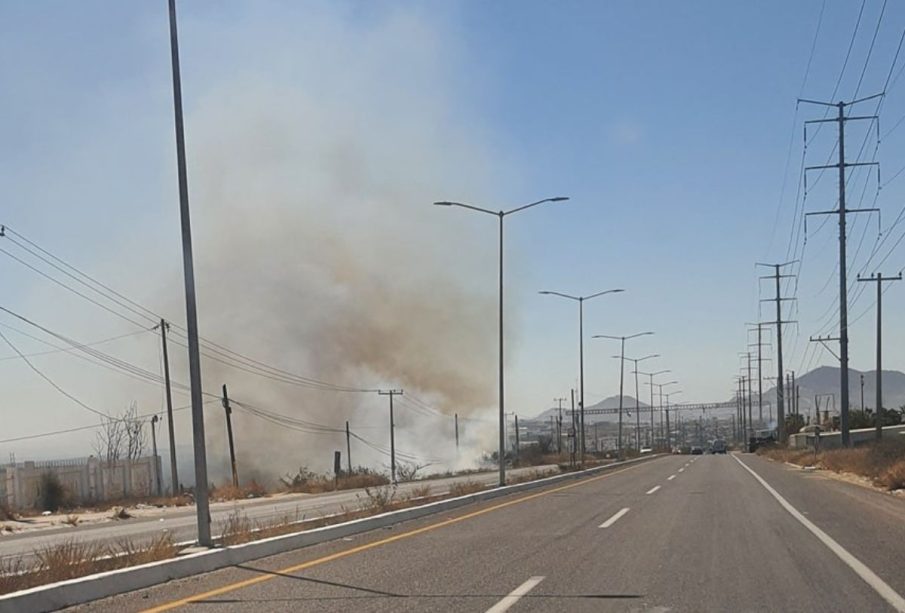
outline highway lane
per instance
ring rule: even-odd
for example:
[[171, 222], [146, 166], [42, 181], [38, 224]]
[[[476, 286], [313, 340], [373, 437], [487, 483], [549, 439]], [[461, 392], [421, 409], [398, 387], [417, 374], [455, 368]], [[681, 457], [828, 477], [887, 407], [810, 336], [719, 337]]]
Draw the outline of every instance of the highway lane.
[[[130, 611], [162, 606], [221, 611], [349, 611], [545, 611], [565, 609], [583, 611], [877, 611], [894, 610], [880, 594], [783, 507], [733, 456], [672, 456], [629, 467], [593, 478], [484, 504], [331, 543], [321, 545], [86, 605], [82, 611]], [[832, 506], [850, 494], [747, 454], [741, 459], [782, 489], [795, 489], [803, 505]], [[860, 548], [851, 552], [898, 589], [891, 577], [901, 567], [885, 567], [902, 554], [901, 541], [868, 544], [886, 551], [870, 555]], [[878, 512], [868, 503], [857, 509], [870, 521]], [[905, 511], [904, 502], [888, 496], [894, 514]], [[845, 532], [849, 525], [821, 526], [830, 531]], [[815, 512], [807, 511], [815, 523], [824, 522]]]
[[[147, 516], [117, 521], [50, 528], [10, 534], [0, 533], [0, 559], [8, 558], [29, 557], [38, 549], [68, 541], [91, 541], [115, 543], [123, 539], [147, 541], [164, 531], [170, 533], [177, 542], [192, 541], [196, 535], [194, 506], [151, 510]], [[353, 489], [319, 494], [291, 494], [277, 497], [212, 503], [211, 510], [213, 532], [217, 534], [229, 515], [237, 511], [256, 521], [267, 521], [284, 517], [310, 519], [357, 509], [364, 489]], [[491, 485], [498, 483], [498, 472], [492, 471], [461, 476], [402, 483], [398, 484], [397, 495], [401, 495], [428, 484], [433, 495], [446, 493], [453, 483], [470, 481]], [[554, 465], [509, 469], [506, 473], [512, 478], [556, 468]]]

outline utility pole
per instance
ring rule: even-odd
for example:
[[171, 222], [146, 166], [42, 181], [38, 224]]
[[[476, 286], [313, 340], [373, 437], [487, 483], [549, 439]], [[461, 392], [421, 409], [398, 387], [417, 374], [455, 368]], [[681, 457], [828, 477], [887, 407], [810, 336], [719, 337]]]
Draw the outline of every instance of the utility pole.
[[515, 448], [516, 462], [518, 462], [520, 457], [520, 441], [519, 436], [518, 415], [514, 413], [515, 438]]
[[[875, 424], [876, 432], [876, 439], [879, 441], [882, 437], [882, 421], [881, 417], [882, 409], [882, 301], [882, 292], [881, 287], [883, 282], [899, 281], [902, 280], [902, 273], [892, 277], [883, 277], [881, 273], [875, 273], [868, 277], [864, 277], [858, 276], [857, 281], [862, 282], [876, 282], [876, 300], [877, 306], [876, 329], [876, 380], [875, 384], [876, 390]], [[862, 377], [862, 412], [864, 407], [863, 394], [863, 374]]]
[[162, 488], [160, 470], [160, 464], [158, 455], [156, 433], [156, 425], [159, 420], [158, 415], [154, 414], [151, 419], [151, 425], [152, 441], [154, 464], [154, 471], [156, 479], [156, 486], [157, 496], [162, 496]]
[[577, 443], [576, 436], [576, 424], [575, 401], [575, 391], [573, 387], [570, 391], [571, 393], [571, 444], [570, 449], [571, 453], [570, 462], [572, 466], [574, 466]]
[[757, 263], [757, 265], [773, 268], [775, 274], [759, 277], [759, 279], [773, 279], [775, 283], [775, 298], [761, 299], [761, 302], [775, 301], [776, 317], [775, 322], [768, 322], [776, 325], [777, 382], [776, 386], [777, 424], [777, 437], [780, 443], [786, 442], [784, 405], [783, 364], [782, 326], [785, 323], [794, 323], [792, 320], [782, 320], [782, 301], [791, 300], [795, 298], [782, 297], [781, 292], [780, 279], [795, 276], [788, 274], [781, 274], [781, 269], [798, 261], [794, 260], [789, 262], [774, 264]]
[[454, 419], [455, 437], [455, 441], [457, 452], [459, 448], [459, 433], [458, 418], [458, 414], [454, 412]]
[[842, 101], [836, 103], [799, 99], [799, 101], [829, 107], [836, 107], [838, 111], [837, 117], [833, 119], [810, 120], [805, 122], [805, 146], [807, 142], [807, 124], [833, 122], [838, 124], [838, 164], [806, 167], [804, 175], [805, 181], [805, 195], [807, 191], [807, 171], [838, 168], [839, 198], [837, 210], [806, 213], [806, 218], [810, 215], [837, 215], [839, 228], [839, 306], [840, 384], [840, 420], [842, 443], [845, 448], [851, 446], [849, 422], [849, 352], [847, 279], [846, 232], [847, 213], [880, 211], [876, 208], [864, 209], [846, 209], [846, 168], [858, 166], [878, 166], [878, 184], [879, 182], [879, 162], [865, 162], [845, 163], [845, 121], [868, 120], [877, 121], [877, 140], [879, 144], [879, 122], [877, 116], [845, 116], [845, 108], [855, 104], [880, 97], [882, 93], [846, 103]]
[[347, 420], [345, 423], [345, 428], [347, 448], [347, 463], [348, 473], [350, 477], [352, 474], [351, 450], [350, 441], [350, 430], [349, 423]]
[[403, 395], [403, 390], [378, 390], [378, 394], [389, 396], [390, 437], [391, 465], [391, 475], [393, 484], [397, 483], [396, 472], [394, 418], [393, 398], [397, 395]]
[[563, 398], [554, 398], [554, 402], [558, 402], [558, 412], [556, 433], [557, 437], [557, 451], [560, 455], [562, 452], [561, 446], [562, 432], [562, 403], [567, 399]]
[[[764, 344], [762, 341], [762, 327], [767, 324], [762, 323], [755, 324], [748, 324], [756, 326], [757, 334], [757, 363], [758, 385], [758, 422], [763, 425], [763, 395], [762, 384], [763, 380], [762, 363], [765, 359], [762, 354], [762, 348]], [[749, 348], [755, 345], [749, 343]]]
[[753, 417], [752, 410], [753, 382], [751, 366], [751, 352], [743, 352], [738, 355], [746, 357], [747, 361], [748, 400], [746, 423], [747, 428], [746, 435], [750, 438], [753, 434]]
[[189, 204], [183, 114], [176, 11], [175, 0], [168, 0], [169, 21], [177, 160], [177, 167], [181, 223], [188, 354], [195, 471], [195, 496], [198, 542], [201, 547], [212, 547], [213, 543], [211, 536], [205, 438], [200, 356], [200, 347], [198, 330], [190, 215]]
[[222, 385], [222, 404], [225, 410], [226, 421], [232, 476], [233, 487], [238, 488], [239, 485], [233, 435], [233, 431], [231, 421], [231, 408], [228, 397], [226, 384]]
[[165, 386], [165, 393], [167, 409], [168, 432], [169, 438], [171, 471], [172, 487], [172, 492], [174, 496], [178, 493], [179, 487], [175, 442], [175, 434], [171, 388], [166, 335], [169, 325], [163, 318], [159, 325], [161, 333], [162, 352]]

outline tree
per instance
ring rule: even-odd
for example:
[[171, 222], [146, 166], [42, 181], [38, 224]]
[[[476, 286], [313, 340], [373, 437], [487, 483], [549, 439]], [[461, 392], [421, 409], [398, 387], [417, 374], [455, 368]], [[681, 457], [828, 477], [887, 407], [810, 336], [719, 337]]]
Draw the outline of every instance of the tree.
[[[108, 482], [106, 487], [108, 494], [112, 488], [113, 470], [121, 459], [134, 460], [141, 458], [147, 445], [146, 435], [144, 429], [144, 422], [139, 415], [137, 402], [133, 401], [125, 411], [119, 416], [111, 416], [103, 418], [101, 422], [101, 429], [97, 432], [93, 448], [98, 457], [107, 469]], [[124, 483], [124, 495], [128, 484]]]

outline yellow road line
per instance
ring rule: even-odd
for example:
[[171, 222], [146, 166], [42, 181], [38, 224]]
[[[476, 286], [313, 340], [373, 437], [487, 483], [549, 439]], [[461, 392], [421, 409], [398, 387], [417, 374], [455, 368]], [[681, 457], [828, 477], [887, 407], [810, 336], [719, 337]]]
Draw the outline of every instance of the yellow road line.
[[344, 550], [263, 575], [230, 584], [205, 592], [170, 602], [148, 609], [143, 613], [161, 613], [194, 602], [203, 600], [277, 578], [279, 576], [293, 573], [349, 556], [381, 546], [467, 520], [494, 511], [558, 492], [570, 489], [609, 477], [636, 468], [644, 463], [639, 464], [580, 480], [576, 482], [535, 493], [501, 503], [462, 515], [395, 535], [387, 538]]

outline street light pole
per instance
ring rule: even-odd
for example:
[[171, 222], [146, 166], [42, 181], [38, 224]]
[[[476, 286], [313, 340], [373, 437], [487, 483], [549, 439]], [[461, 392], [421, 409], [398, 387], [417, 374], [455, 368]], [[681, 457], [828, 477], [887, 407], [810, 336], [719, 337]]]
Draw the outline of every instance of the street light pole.
[[551, 295], [579, 302], [579, 355], [580, 377], [580, 426], [581, 444], [580, 449], [582, 466], [585, 449], [584, 408], [585, 408], [584, 393], [583, 343], [583, 302], [606, 294], [623, 292], [625, 289], [612, 289], [599, 292], [586, 296], [575, 296], [553, 291], [540, 291], [539, 293], [543, 295]]
[[654, 385], [653, 378], [658, 375], [671, 372], [668, 368], [663, 370], [651, 373], [647, 372], [641, 372], [639, 373], [650, 377], [650, 381], [647, 383], [650, 387], [650, 424], [651, 438], [650, 443], [652, 449], [655, 445], [654, 428], [654, 390], [653, 392]]
[[505, 486], [505, 443], [504, 436], [505, 422], [504, 375], [504, 246], [504, 237], [503, 222], [505, 216], [548, 202], [557, 202], [569, 200], [568, 197], [558, 196], [537, 201], [505, 211], [504, 210], [494, 211], [463, 203], [448, 201], [439, 201], [432, 204], [439, 206], [455, 206], [496, 216], [499, 220], [499, 335], [499, 433], [499, 486]]
[[[634, 362], [635, 388], [635, 405], [636, 427], [636, 448], [640, 451], [641, 447], [640, 420], [640, 399], [639, 401], [638, 363], [645, 360], [660, 357], [659, 354], [652, 354], [639, 358], [624, 358]], [[614, 359], [620, 356], [612, 356]]]
[[622, 449], [623, 415], [623, 402], [624, 396], [623, 392], [624, 386], [624, 353], [625, 341], [642, 336], [651, 335], [655, 333], [648, 331], [626, 336], [600, 335], [595, 335], [591, 338], [603, 338], [613, 340], [619, 340], [621, 345], [620, 360], [620, 382], [618, 431], [617, 448], [618, 458], [623, 459]]
[[197, 522], [198, 544], [203, 547], [213, 547], [213, 541], [211, 537], [206, 456], [199, 342], [193, 259], [186, 162], [183, 114], [175, 0], [169, 0], [169, 22], [177, 156], [177, 165], [183, 254], [187, 341], [189, 357], [189, 372], [195, 472], [195, 499]]

